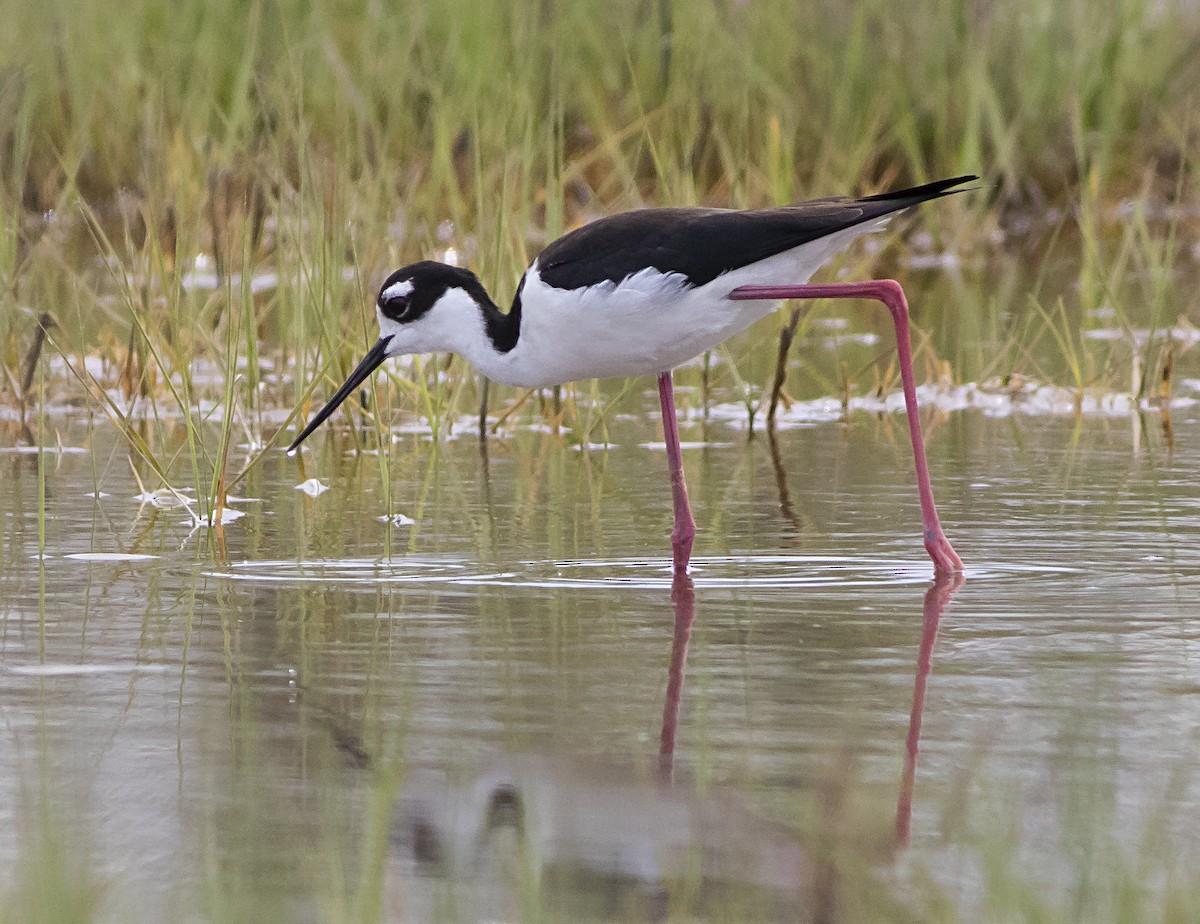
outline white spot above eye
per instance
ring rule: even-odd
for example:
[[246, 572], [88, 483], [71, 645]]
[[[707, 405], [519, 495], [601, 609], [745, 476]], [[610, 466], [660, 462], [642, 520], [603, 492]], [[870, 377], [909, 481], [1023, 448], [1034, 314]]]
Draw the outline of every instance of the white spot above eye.
[[384, 289], [380, 297], [380, 302], [385, 303], [393, 298], [407, 296], [413, 291], [414, 285], [411, 280], [402, 280]]

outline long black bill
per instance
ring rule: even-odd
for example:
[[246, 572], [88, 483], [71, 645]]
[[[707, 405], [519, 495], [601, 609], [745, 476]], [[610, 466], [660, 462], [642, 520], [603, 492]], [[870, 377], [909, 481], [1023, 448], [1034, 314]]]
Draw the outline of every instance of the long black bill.
[[346, 381], [316, 415], [287, 449], [288, 454], [293, 454], [303, 441], [341, 405], [387, 357], [387, 348], [392, 336], [385, 336], [377, 341], [352, 372]]

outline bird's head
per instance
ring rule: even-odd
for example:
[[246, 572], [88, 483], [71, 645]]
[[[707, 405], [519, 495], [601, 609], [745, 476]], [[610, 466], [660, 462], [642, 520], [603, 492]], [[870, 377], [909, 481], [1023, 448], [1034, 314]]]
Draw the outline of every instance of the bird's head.
[[480, 305], [489, 303], [487, 294], [476, 276], [468, 270], [432, 261], [420, 261], [393, 272], [382, 285], [376, 303], [376, 313], [380, 329], [380, 337], [343, 384], [288, 448], [290, 454], [354, 392], [375, 369], [391, 356], [442, 351], [455, 349], [457, 336], [464, 327], [479, 317]]
[[475, 274], [468, 270], [432, 261], [422, 261], [402, 268], [391, 274], [381, 287], [376, 304], [376, 310], [382, 341], [387, 339], [386, 356], [454, 350], [455, 334], [464, 322], [479, 317], [480, 305], [489, 302], [487, 294]]

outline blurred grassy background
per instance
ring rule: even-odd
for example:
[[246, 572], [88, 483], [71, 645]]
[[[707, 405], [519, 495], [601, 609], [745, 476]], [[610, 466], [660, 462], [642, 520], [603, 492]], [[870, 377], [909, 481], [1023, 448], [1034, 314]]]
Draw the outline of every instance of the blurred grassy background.
[[0, 104], [6, 213], [63, 208], [76, 194], [99, 206], [124, 190], [157, 214], [173, 208], [180, 224], [200, 221], [215, 171], [276, 200], [315, 181], [337, 217], [387, 219], [400, 203], [413, 220], [452, 218], [476, 229], [496, 221], [498, 194], [529, 203], [548, 232], [592, 203], [609, 210], [651, 202], [705, 201], [745, 207], [835, 190], [850, 191], [970, 171], [984, 171], [1005, 204], [1073, 201], [1087, 185], [1114, 198], [1142, 191], [1149, 167], [1169, 196], [1183, 161], [1194, 159], [1198, 35], [1194, 6], [1141, 0], [987, 3], [964, 0], [925, 0], [898, 11], [894, 4], [618, 0], [531, 4], [446, 0], [438, 3], [133, 1], [116, 5], [73, 0], [35, 4], [4, 0]]
[[[190, 415], [204, 396], [231, 409], [289, 408], [341, 376], [373, 336], [372, 289], [387, 271], [412, 259], [450, 256], [477, 271], [502, 305], [510, 299], [520, 271], [547, 240], [591, 217], [642, 205], [700, 203], [747, 208], [821, 195], [864, 193], [966, 172], [982, 174], [982, 191], [924, 209], [911, 243], [928, 261], [970, 259], [986, 268], [936, 302], [954, 308], [916, 321], [934, 332], [925, 344], [925, 377], [1037, 376], [1077, 387], [1143, 385], [1172, 366], [1168, 340], [1152, 333], [1196, 308], [1171, 295], [1180, 260], [1195, 262], [1200, 13], [1185, 1], [924, 0], [899, 9], [890, 2], [583, 0], [543, 3], [193, 0], [0, 2], [0, 322], [1, 400], [25, 402], [38, 315], [49, 310], [58, 323], [45, 352], [65, 354], [75, 373], [64, 381], [102, 406], [156, 398]], [[433, 420], [477, 409], [476, 378], [441, 360], [390, 381], [394, 401]], [[733, 347], [721, 381], [754, 395], [771, 378], [779, 321], [770, 319]], [[1080, 339], [1101, 309], [1116, 328], [1151, 327], [1144, 356]], [[810, 393], [847, 390], [862, 361], [814, 363]], [[851, 253], [855, 271], [906, 274], [902, 257], [866, 246]], [[888, 387], [886, 365], [867, 385]]]

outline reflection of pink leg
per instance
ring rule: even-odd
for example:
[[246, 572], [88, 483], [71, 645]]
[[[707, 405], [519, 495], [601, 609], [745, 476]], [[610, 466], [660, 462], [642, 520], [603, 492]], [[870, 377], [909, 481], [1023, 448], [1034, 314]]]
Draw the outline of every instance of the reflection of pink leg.
[[939, 574], [925, 595], [923, 610], [923, 632], [918, 656], [913, 698], [906, 744], [906, 753], [897, 806], [896, 829], [899, 847], [907, 847], [910, 840], [912, 805], [926, 686], [931, 670], [932, 653], [937, 637], [941, 617], [964, 580], [961, 574]]
[[682, 464], [677, 418], [674, 400], [671, 374], [669, 371], [659, 375], [658, 381], [663, 420], [664, 434], [672, 487], [674, 511], [674, 525], [672, 536], [674, 567], [675, 574], [686, 574], [695, 533], [695, 525], [690, 509]]
[[672, 598], [675, 608], [674, 632], [660, 736], [659, 769], [663, 782], [671, 782], [676, 734], [683, 686], [683, 677], [691, 631], [695, 615], [694, 587], [691, 578], [683, 573], [677, 573], [673, 579]]
[[937, 515], [926, 461], [915, 388], [908, 318], [908, 306], [901, 286], [893, 280], [875, 280], [862, 282], [807, 285], [745, 286], [735, 289], [729, 297], [736, 300], [806, 298], [863, 298], [882, 301], [892, 314], [897, 338], [898, 356], [915, 463], [924, 529], [924, 543], [938, 573], [950, 573], [963, 570], [962, 562], [944, 534]]

